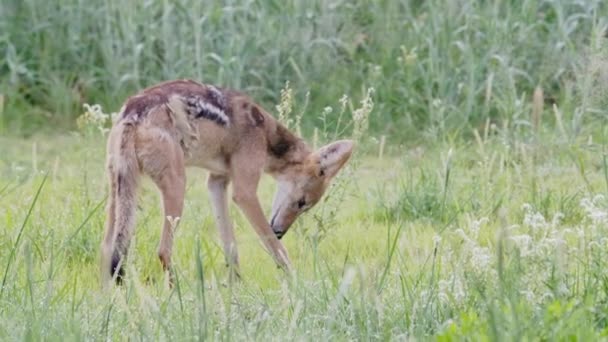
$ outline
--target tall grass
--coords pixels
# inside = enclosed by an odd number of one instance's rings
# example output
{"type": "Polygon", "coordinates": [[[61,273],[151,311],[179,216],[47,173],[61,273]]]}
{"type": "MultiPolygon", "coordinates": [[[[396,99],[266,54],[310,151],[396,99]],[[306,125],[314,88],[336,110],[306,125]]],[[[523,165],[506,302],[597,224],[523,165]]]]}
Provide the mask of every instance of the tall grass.
{"type": "MultiPolygon", "coordinates": [[[[279,91],[288,80],[302,103],[308,90],[312,100],[303,118],[304,130],[310,134],[325,107],[343,94],[357,94],[372,86],[377,90],[377,116],[370,124],[373,131],[385,133],[399,141],[420,137],[421,131],[434,138],[446,133],[467,135],[489,118],[493,122],[519,125],[528,121],[529,99],[537,86],[544,90],[547,101],[561,108],[568,105],[578,91],[573,86],[592,55],[592,44],[606,27],[607,6],[600,0],[578,1],[527,0],[523,1],[407,1],[231,1],[221,4],[215,1],[174,0],[125,3],[117,0],[82,1],[2,0],[0,10],[0,91],[6,98],[0,121],[4,131],[30,132],[48,126],[70,128],[83,103],[99,103],[112,110],[132,91],[162,80],[187,77],[249,91],[269,108],[279,101],[279,91]]],[[[567,108],[565,121],[574,116],[574,108],[567,108]]],[[[336,124],[336,113],[328,113],[329,123],[336,124]]],[[[590,108],[582,108],[581,118],[585,117],[590,108]]]]}

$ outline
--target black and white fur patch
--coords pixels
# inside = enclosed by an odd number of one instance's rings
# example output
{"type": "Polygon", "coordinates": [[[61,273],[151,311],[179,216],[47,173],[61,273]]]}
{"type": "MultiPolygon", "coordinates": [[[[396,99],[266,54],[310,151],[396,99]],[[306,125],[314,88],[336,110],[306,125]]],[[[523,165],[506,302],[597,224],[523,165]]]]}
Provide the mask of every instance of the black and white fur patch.
{"type": "Polygon", "coordinates": [[[213,121],[222,126],[226,126],[230,124],[230,119],[225,110],[226,106],[224,98],[220,91],[211,86],[206,98],[198,96],[192,96],[185,98],[184,104],[185,103],[188,114],[197,118],[204,118],[213,121]]]}
{"type": "Polygon", "coordinates": [[[225,98],[223,94],[219,89],[214,86],[210,85],[207,89],[207,93],[206,96],[208,101],[212,104],[219,108],[224,109],[227,107],[226,99],[225,98]]]}

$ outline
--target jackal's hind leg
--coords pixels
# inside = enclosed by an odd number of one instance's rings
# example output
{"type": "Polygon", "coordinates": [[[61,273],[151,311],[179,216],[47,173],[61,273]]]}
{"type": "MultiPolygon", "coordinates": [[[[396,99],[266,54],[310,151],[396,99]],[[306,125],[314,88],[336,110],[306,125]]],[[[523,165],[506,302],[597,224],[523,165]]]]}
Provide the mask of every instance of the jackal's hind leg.
{"type": "Polygon", "coordinates": [[[161,193],[163,212],[163,221],[160,244],[158,250],[158,255],[165,272],[169,273],[169,284],[172,285],[173,279],[171,272],[171,260],[174,234],[182,215],[184,201],[186,177],[182,150],[176,143],[170,142],[166,142],[156,147],[154,152],[146,156],[147,160],[143,162],[145,172],[148,174],[157,186],[161,193]]]}

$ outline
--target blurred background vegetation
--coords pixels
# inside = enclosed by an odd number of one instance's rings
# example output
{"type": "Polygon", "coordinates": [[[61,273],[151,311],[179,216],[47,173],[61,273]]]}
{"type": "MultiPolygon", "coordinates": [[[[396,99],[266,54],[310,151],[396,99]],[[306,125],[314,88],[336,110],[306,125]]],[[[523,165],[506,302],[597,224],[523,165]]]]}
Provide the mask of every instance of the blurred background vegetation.
{"type": "MultiPolygon", "coordinates": [[[[433,0],[303,1],[299,0],[231,1],[169,0],[149,1],[95,0],[0,0],[0,133],[27,135],[40,131],[64,131],[72,129],[84,103],[100,103],[107,112],[117,111],[124,99],[133,92],[159,81],[178,78],[189,78],[247,91],[272,113],[287,80],[296,93],[296,106],[304,106],[307,91],[311,98],[301,124],[305,134],[311,135],[311,127],[318,125],[323,108],[337,105],[343,93],[359,99],[368,87],[375,87],[375,109],[370,120],[373,135],[388,135],[392,141],[455,136],[472,136],[473,131],[489,122],[528,130],[531,125],[530,114],[534,89],[539,86],[549,122],[553,120],[552,107],[555,103],[575,131],[585,120],[606,117],[606,109],[597,91],[601,84],[596,80],[603,75],[607,6],[603,0],[572,1],[546,0],[501,1],[433,0]]],[[[334,126],[338,116],[336,111],[328,117],[334,126]]]]}

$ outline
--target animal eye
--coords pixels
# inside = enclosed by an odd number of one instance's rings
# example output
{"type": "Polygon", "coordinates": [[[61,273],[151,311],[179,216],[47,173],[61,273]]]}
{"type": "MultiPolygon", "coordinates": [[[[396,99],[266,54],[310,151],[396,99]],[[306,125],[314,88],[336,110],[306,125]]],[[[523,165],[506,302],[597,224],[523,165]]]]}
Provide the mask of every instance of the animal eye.
{"type": "Polygon", "coordinates": [[[300,199],[297,203],[298,209],[302,209],[306,204],[305,198],[304,197],[300,199]]]}

